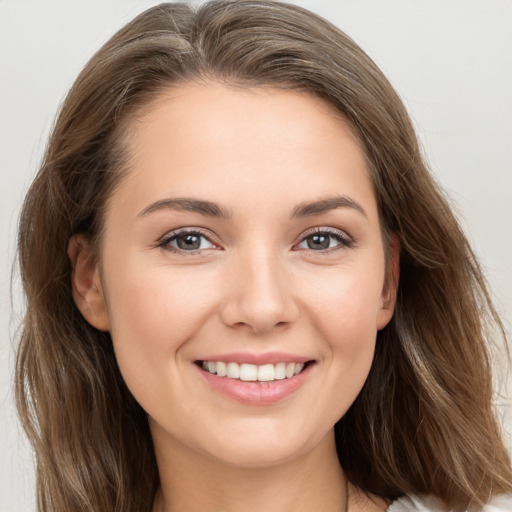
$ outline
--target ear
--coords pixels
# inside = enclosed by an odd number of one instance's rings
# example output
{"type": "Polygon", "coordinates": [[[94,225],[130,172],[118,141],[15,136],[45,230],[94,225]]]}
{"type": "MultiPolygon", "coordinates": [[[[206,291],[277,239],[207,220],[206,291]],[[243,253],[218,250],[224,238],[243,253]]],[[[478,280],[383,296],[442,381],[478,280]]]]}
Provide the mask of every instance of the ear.
{"type": "Polygon", "coordinates": [[[400,274],[400,243],[397,234],[391,234],[389,243],[390,245],[389,251],[390,255],[390,259],[387,264],[385,280],[381,300],[381,306],[377,316],[377,330],[383,329],[389,322],[393,315],[396,302],[397,293],[400,274]]]}
{"type": "Polygon", "coordinates": [[[108,314],[98,267],[91,254],[90,245],[86,238],[82,235],[75,235],[70,240],[68,246],[68,255],[71,261],[72,271],[71,279],[72,283],[73,298],[78,308],[86,320],[93,326],[102,331],[108,331],[110,328],[108,314]]]}

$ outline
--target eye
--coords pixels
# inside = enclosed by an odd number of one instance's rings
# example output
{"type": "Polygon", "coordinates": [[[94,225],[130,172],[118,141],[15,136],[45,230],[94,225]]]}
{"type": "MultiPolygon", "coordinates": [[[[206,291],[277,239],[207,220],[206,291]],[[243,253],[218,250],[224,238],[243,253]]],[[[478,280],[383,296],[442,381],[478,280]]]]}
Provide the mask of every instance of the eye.
{"type": "Polygon", "coordinates": [[[167,250],[174,252],[195,252],[210,249],[218,249],[218,246],[213,243],[206,235],[197,230],[183,230],[178,232],[174,232],[160,241],[159,246],[167,250]]]}
{"type": "Polygon", "coordinates": [[[351,247],[353,243],[352,239],[342,232],[337,230],[329,230],[322,228],[320,228],[315,231],[305,235],[297,246],[297,249],[303,249],[318,252],[323,252],[345,247],[351,247]]]}

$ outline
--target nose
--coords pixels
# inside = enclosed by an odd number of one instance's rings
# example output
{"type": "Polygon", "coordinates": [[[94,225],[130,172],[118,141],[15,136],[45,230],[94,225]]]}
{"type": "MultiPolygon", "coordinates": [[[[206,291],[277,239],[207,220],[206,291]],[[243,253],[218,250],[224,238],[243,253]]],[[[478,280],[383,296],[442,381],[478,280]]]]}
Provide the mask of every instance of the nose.
{"type": "Polygon", "coordinates": [[[282,261],[270,250],[249,254],[240,254],[235,265],[229,269],[229,275],[226,281],[226,285],[223,304],[221,310],[221,318],[226,325],[233,328],[245,329],[255,334],[264,334],[276,329],[281,329],[295,322],[299,316],[299,307],[293,296],[290,275],[282,261]]]}

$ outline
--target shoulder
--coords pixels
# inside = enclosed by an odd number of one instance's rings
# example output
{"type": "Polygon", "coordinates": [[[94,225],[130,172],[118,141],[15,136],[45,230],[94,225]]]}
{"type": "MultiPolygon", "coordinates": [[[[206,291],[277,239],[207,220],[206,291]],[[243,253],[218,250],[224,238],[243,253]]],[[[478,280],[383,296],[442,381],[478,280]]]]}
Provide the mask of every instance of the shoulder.
{"type": "MultiPolygon", "coordinates": [[[[451,512],[438,498],[428,495],[424,496],[405,496],[395,501],[388,507],[387,512],[451,512]]],[[[512,495],[497,495],[483,507],[470,509],[466,512],[508,512],[512,511],[512,495]]]]}

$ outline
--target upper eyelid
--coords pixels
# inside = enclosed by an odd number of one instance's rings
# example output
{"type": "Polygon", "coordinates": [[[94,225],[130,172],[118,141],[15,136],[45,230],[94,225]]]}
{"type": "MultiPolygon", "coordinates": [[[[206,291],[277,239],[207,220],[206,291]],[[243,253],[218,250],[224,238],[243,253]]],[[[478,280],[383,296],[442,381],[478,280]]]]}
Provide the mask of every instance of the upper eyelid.
{"type": "Polygon", "coordinates": [[[333,235],[337,235],[345,239],[352,241],[354,240],[352,236],[347,233],[346,231],[336,228],[324,226],[316,226],[318,227],[311,228],[301,233],[301,234],[297,240],[293,245],[299,243],[309,236],[314,234],[321,233],[327,233],[333,235]]]}
{"type": "MultiPolygon", "coordinates": [[[[157,242],[157,247],[163,247],[168,244],[179,236],[184,234],[191,233],[196,233],[205,238],[214,245],[219,248],[221,248],[221,245],[217,239],[210,231],[203,228],[195,227],[186,227],[184,228],[179,228],[168,232],[160,238],[157,242]]],[[[176,249],[176,251],[181,251],[180,249],[176,249]]],[[[191,253],[194,251],[190,251],[191,253]]]]}
{"type": "Polygon", "coordinates": [[[207,229],[199,227],[185,227],[183,228],[178,228],[174,230],[169,231],[160,238],[159,241],[163,241],[168,240],[180,235],[190,233],[197,233],[204,237],[208,239],[213,243],[218,243],[214,241],[218,238],[207,229]]]}

